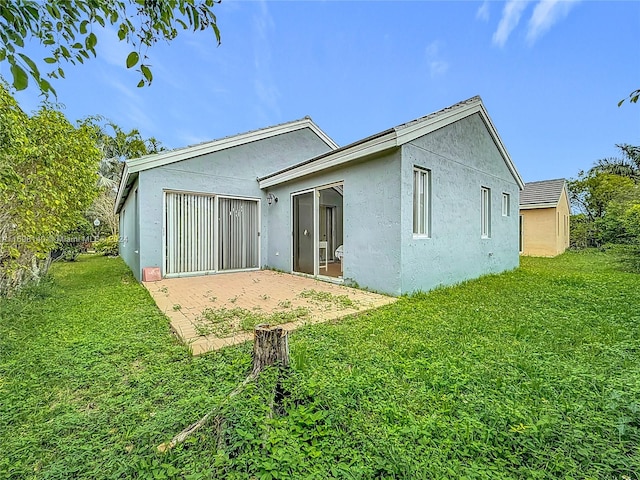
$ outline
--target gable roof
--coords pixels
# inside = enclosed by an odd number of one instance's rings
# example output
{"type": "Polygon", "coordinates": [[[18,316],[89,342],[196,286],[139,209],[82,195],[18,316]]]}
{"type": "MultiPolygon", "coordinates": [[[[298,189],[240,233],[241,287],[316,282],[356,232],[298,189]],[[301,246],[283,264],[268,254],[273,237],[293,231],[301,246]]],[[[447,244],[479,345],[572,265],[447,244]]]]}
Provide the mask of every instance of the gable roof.
{"type": "Polygon", "coordinates": [[[266,188],[286,182],[330,168],[398,147],[415,139],[474,114],[479,114],[486,126],[494,142],[520,189],[524,188],[524,184],[515,166],[501,140],[479,96],[476,96],[428,115],[394,127],[330,152],[321,155],[258,179],[260,188],[266,188]]]}
{"type": "Polygon", "coordinates": [[[222,150],[306,128],[308,128],[333,150],[337,149],[338,145],[307,116],[301,119],[218,139],[194,145],[161,152],[156,154],[152,154],[126,161],[118,191],[114,209],[117,214],[119,212],[139,172],[222,150]]]}
{"type": "Polygon", "coordinates": [[[547,208],[556,207],[559,203],[562,192],[566,187],[566,183],[565,179],[553,179],[526,183],[525,187],[520,194],[520,209],[547,208]]]}

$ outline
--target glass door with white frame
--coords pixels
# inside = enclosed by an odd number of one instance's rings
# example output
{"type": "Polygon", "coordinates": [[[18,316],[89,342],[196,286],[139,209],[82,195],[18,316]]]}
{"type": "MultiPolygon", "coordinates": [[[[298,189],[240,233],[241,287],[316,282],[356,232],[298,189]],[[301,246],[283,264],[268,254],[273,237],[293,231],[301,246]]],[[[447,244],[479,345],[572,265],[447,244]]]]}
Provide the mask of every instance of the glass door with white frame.
{"type": "Polygon", "coordinates": [[[299,273],[314,275],[315,249],[315,240],[314,191],[298,194],[292,196],[293,208],[293,271],[299,273]]]}

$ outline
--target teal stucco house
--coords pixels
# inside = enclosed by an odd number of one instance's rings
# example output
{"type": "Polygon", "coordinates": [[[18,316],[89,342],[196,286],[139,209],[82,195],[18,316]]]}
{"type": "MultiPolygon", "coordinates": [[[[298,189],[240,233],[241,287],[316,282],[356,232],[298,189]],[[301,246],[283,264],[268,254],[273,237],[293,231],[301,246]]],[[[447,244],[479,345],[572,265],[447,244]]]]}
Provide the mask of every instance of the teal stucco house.
{"type": "Polygon", "coordinates": [[[487,274],[516,268],[519,263],[519,233],[518,216],[519,194],[524,185],[479,96],[342,147],[335,144],[310,118],[306,118],[193,146],[159,153],[126,162],[115,208],[120,217],[120,254],[139,280],[145,267],[159,267],[163,277],[216,274],[269,267],[335,282],[342,282],[396,295],[452,284],[487,274]]]}

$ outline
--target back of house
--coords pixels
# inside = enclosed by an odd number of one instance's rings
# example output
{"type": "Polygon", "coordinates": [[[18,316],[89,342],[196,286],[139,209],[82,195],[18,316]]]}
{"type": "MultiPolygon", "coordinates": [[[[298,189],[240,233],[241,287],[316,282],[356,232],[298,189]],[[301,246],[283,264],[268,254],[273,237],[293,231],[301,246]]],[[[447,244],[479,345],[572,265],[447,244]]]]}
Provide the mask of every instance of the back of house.
{"type": "Polygon", "coordinates": [[[271,268],[396,295],[452,284],[487,274],[516,268],[519,264],[517,198],[524,185],[479,96],[339,148],[309,118],[128,162],[116,205],[121,217],[122,256],[140,280],[144,267],[159,267],[162,277],[211,274],[260,268],[271,268]]]}

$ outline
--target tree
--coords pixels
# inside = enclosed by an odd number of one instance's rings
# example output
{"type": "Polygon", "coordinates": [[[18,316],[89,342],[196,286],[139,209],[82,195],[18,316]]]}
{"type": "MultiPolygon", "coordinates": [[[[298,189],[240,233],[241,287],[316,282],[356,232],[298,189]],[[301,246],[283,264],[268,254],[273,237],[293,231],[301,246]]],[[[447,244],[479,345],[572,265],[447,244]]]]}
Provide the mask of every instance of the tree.
{"type": "Polygon", "coordinates": [[[622,154],[622,158],[609,158],[598,160],[594,166],[590,170],[590,172],[597,173],[608,173],[630,178],[636,182],[640,181],[640,147],[626,144],[619,144],[615,146],[619,148],[622,154]]]}
{"type": "Polygon", "coordinates": [[[61,113],[46,103],[31,117],[25,114],[4,86],[0,85],[0,169],[3,173],[0,179],[0,210],[2,217],[0,224],[0,293],[7,293],[31,278],[37,278],[48,266],[47,258],[51,250],[65,233],[77,227],[96,194],[97,170],[100,154],[94,143],[90,129],[85,126],[75,127],[61,113]]]}
{"type": "Polygon", "coordinates": [[[113,26],[117,31],[118,38],[131,46],[131,51],[123,61],[127,68],[137,67],[140,77],[138,88],[152,83],[153,76],[146,51],[159,40],[171,41],[177,37],[179,30],[203,31],[212,30],[219,45],[220,35],[212,7],[221,0],[18,0],[14,2],[0,2],[0,62],[4,61],[9,64],[14,88],[19,91],[27,88],[30,78],[34,80],[42,94],[55,93],[48,79],[64,78],[63,65],[67,63],[75,65],[96,56],[96,46],[98,42],[97,27],[113,26]],[[32,38],[45,47],[49,54],[42,60],[49,70],[43,75],[40,70],[43,65],[24,53],[25,40],[32,38]]]}
{"type": "Polygon", "coordinates": [[[117,190],[120,180],[125,160],[139,157],[164,150],[159,141],[154,138],[144,139],[136,128],[126,132],[113,122],[104,120],[102,116],[93,116],[84,120],[80,123],[89,128],[96,146],[101,153],[101,157],[98,169],[98,176],[97,185],[99,194],[85,215],[92,221],[97,218],[111,236],[118,234],[118,217],[114,212],[114,206],[117,190]]]}
{"type": "Polygon", "coordinates": [[[607,211],[607,207],[613,200],[623,200],[629,191],[634,187],[634,183],[632,179],[615,174],[593,170],[586,172],[581,171],[576,179],[571,179],[568,183],[568,187],[570,199],[574,211],[584,214],[591,222],[604,217],[607,211]]]}
{"type": "Polygon", "coordinates": [[[144,139],[136,128],[126,132],[113,122],[107,121],[101,116],[93,116],[85,119],[80,123],[91,129],[97,147],[100,151],[102,156],[98,171],[98,186],[117,190],[125,160],[163,151],[161,142],[154,138],[144,139]]]}

